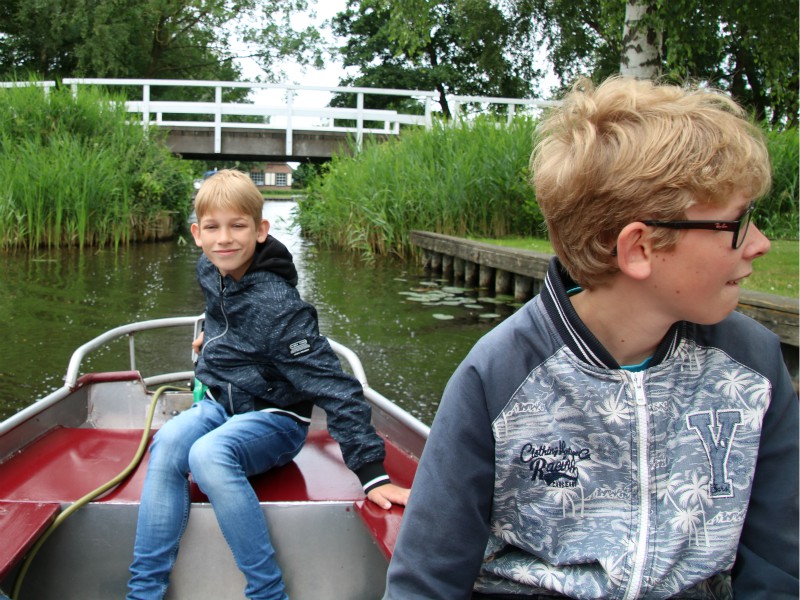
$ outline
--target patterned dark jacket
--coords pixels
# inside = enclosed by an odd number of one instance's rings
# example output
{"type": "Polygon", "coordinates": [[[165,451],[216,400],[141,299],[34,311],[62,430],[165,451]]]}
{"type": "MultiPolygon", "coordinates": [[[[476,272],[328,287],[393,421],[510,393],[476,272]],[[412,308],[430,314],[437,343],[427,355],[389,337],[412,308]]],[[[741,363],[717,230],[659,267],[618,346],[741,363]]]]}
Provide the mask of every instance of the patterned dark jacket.
{"type": "Polygon", "coordinates": [[[197,278],[206,300],[204,342],[196,367],[196,377],[207,386],[214,399],[224,406],[229,415],[257,410],[282,413],[308,425],[315,403],[326,412],[329,432],[340,445],[346,464],[359,478],[366,491],[387,482],[388,478],[382,464],[385,456],[384,444],[370,423],[371,410],[363,395],[360,382],[342,370],[339,360],[325,337],[319,333],[316,309],[301,299],[296,288],[297,274],[291,255],[283,244],[270,235],[265,243],[257,245],[255,257],[245,275],[238,282],[228,276],[224,277],[204,254],[197,263],[197,278]]]}

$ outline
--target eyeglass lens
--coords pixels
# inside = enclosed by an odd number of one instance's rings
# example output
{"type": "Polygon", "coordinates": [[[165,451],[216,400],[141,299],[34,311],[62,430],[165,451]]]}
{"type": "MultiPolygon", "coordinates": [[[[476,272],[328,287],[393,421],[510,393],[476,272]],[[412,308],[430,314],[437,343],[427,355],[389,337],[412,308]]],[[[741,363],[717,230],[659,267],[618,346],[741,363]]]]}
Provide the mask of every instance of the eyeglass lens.
{"type": "Polygon", "coordinates": [[[745,213],[740,220],[739,227],[734,236],[734,249],[740,248],[744,241],[748,231],[748,229],[752,219],[753,208],[751,206],[745,213]]]}

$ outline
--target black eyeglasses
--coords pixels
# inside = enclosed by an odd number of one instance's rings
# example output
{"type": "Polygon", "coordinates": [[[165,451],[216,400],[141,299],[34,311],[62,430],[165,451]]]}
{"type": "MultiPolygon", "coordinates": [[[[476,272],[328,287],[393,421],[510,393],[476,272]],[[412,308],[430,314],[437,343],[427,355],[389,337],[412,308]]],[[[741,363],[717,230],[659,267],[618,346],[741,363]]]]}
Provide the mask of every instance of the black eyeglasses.
{"type": "Polygon", "coordinates": [[[729,231],[733,233],[732,246],[733,249],[738,249],[743,243],[752,219],[752,214],[755,208],[755,203],[751,202],[747,208],[738,220],[732,221],[692,220],[674,221],[661,221],[643,220],[641,222],[649,226],[670,228],[675,229],[693,229],[719,231],[729,231]]]}

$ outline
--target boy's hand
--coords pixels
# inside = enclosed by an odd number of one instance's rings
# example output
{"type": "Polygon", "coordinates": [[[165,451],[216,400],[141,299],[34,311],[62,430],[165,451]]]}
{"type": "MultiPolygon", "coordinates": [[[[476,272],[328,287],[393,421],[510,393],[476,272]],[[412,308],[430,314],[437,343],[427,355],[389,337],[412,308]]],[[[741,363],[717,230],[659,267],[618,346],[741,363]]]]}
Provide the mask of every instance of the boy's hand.
{"type": "Polygon", "coordinates": [[[405,506],[407,503],[410,491],[409,489],[400,487],[394,484],[389,483],[371,489],[367,496],[368,499],[382,508],[388,510],[394,504],[405,506]]]}
{"type": "Polygon", "coordinates": [[[204,332],[201,331],[197,338],[192,342],[192,348],[196,354],[200,353],[203,344],[204,336],[204,332]]]}

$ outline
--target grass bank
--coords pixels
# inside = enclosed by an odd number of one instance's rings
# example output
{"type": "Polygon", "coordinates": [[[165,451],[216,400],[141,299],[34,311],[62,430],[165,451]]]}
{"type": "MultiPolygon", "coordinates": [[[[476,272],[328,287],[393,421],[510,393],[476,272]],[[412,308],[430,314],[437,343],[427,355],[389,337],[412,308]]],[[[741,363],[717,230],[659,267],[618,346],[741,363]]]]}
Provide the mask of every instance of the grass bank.
{"type": "Polygon", "coordinates": [[[51,89],[46,95],[40,87],[0,88],[0,249],[9,250],[64,246],[116,246],[147,237],[166,212],[172,215],[174,223],[185,223],[190,207],[192,177],[190,164],[172,156],[156,130],[145,131],[140,125],[128,123],[122,99],[91,89],[82,90],[76,99],[69,89],[51,89]]]}
{"type": "MultiPolygon", "coordinates": [[[[742,283],[742,287],[750,290],[791,297],[798,297],[798,283],[800,279],[800,243],[795,240],[773,240],[770,252],[766,255],[757,259],[754,263],[754,273],[742,283]]],[[[554,253],[548,240],[535,238],[518,237],[505,239],[487,238],[471,238],[477,241],[508,247],[545,253],[554,253]]]]}

